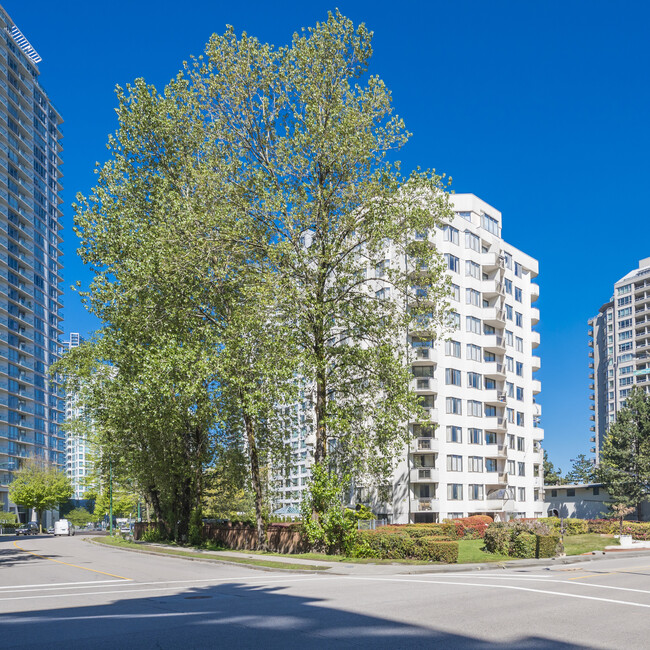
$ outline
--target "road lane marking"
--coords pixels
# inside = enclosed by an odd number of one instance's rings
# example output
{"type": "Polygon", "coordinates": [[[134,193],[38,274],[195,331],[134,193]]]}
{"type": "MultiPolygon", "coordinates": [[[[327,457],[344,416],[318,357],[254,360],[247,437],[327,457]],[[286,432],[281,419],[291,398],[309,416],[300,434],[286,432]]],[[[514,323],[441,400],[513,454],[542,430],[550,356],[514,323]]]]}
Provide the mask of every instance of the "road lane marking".
{"type": "Polygon", "coordinates": [[[532,588],[501,584],[471,583],[466,583],[448,582],[440,580],[423,580],[403,579],[376,577],[350,576],[344,576],[345,579],[397,582],[401,582],[427,584],[434,584],[458,586],[468,586],[510,590],[528,592],[548,595],[596,601],[600,602],[625,605],[650,609],[650,604],[646,604],[629,601],[624,601],[599,597],[537,589],[532,588]]]}
{"type": "Polygon", "coordinates": [[[68,566],[85,570],[100,574],[105,575],[123,580],[129,581],[132,579],[121,576],[114,574],[93,569],[53,559],[47,556],[41,555],[18,546],[16,540],[12,543],[15,547],[22,551],[40,558],[68,566]]]}
{"type": "Polygon", "coordinates": [[[57,588],[64,589],[81,588],[75,585],[83,586],[92,585],[100,585],[110,583],[121,583],[123,580],[95,580],[97,581],[92,581],[57,583],[30,584],[14,585],[8,585],[0,586],[0,590],[8,591],[17,590],[28,590],[42,588],[57,588]]]}
{"type": "Polygon", "coordinates": [[[545,576],[534,577],[516,576],[475,576],[462,574],[464,575],[445,575],[445,578],[466,578],[492,580],[511,580],[523,582],[528,581],[537,581],[541,582],[583,586],[588,587],[623,591],[627,591],[639,593],[650,594],[650,590],[639,589],[635,588],[620,587],[609,585],[604,585],[593,583],[580,583],[570,582],[573,578],[565,580],[559,580],[545,577],[545,576]]]}

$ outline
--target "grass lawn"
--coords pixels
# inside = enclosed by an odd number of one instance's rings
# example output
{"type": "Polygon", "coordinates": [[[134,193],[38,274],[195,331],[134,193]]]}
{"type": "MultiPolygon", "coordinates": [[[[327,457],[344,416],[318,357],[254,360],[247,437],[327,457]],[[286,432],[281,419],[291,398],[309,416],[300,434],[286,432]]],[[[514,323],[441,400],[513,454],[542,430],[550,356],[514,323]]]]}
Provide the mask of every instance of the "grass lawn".
{"type": "Polygon", "coordinates": [[[215,559],[223,562],[278,569],[304,570],[306,571],[327,570],[328,568],[321,565],[298,565],[291,563],[243,558],[213,554],[206,552],[197,553],[190,551],[185,551],[178,548],[164,548],[143,543],[137,543],[115,537],[107,536],[93,539],[93,543],[97,543],[125,548],[130,548],[137,549],[164,555],[168,555],[184,557],[199,557],[209,559],[215,559]]]}
{"type": "Polygon", "coordinates": [[[566,555],[578,555],[599,550],[604,550],[606,546],[619,545],[619,540],[613,537],[605,536],[595,533],[587,533],[589,534],[570,535],[572,536],[564,535],[564,544],[566,555]]]}
{"type": "Polygon", "coordinates": [[[488,553],[482,550],[484,544],[482,539],[464,540],[459,541],[459,553],[458,564],[471,563],[496,562],[515,559],[504,555],[488,553]]]}

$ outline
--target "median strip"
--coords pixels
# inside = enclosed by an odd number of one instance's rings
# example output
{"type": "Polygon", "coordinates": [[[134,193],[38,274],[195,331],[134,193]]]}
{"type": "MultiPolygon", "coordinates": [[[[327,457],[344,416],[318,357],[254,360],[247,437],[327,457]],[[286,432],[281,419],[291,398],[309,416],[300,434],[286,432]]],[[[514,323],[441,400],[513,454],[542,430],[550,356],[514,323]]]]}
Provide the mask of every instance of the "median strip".
{"type": "Polygon", "coordinates": [[[162,546],[157,546],[106,537],[98,539],[88,539],[89,542],[126,550],[162,555],[175,556],[193,560],[205,560],[216,561],[227,564],[245,565],[262,569],[270,569],[298,571],[322,571],[329,570],[329,566],[309,564],[303,564],[235,557],[228,555],[223,555],[201,551],[194,551],[184,550],[162,546]]]}

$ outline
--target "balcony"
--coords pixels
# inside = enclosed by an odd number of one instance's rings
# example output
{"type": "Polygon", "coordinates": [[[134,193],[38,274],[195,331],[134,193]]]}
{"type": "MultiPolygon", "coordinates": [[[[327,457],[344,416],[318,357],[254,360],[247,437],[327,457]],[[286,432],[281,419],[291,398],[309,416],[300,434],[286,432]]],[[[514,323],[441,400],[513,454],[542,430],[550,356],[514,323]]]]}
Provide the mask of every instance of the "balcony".
{"type": "Polygon", "coordinates": [[[532,302],[536,301],[539,297],[539,285],[535,283],[530,283],[531,301],[532,302]]]}
{"type": "Polygon", "coordinates": [[[423,407],[423,418],[425,422],[431,421],[435,422],[439,421],[438,409],[434,408],[427,407],[423,407]]]}
{"type": "Polygon", "coordinates": [[[593,425],[589,427],[590,431],[595,432],[595,426],[593,425]]]}
{"type": "Polygon", "coordinates": [[[491,445],[486,448],[485,456],[488,458],[499,458],[503,459],[507,458],[508,451],[508,447],[503,444],[498,445],[491,445]]]}
{"type": "Polygon", "coordinates": [[[595,421],[595,416],[593,413],[591,416],[590,414],[590,419],[591,421],[595,421]]]}
{"type": "Polygon", "coordinates": [[[484,417],[483,422],[485,430],[491,431],[504,432],[507,430],[507,421],[505,417],[496,416],[498,417],[484,417]]]}
{"type": "Polygon", "coordinates": [[[531,325],[535,325],[539,322],[540,318],[540,313],[538,308],[537,308],[532,307],[530,311],[531,325]]]}
{"type": "Polygon", "coordinates": [[[416,393],[438,393],[438,383],[436,378],[430,377],[417,377],[412,380],[411,385],[412,390],[416,391],[416,393]]]}
{"type": "Polygon", "coordinates": [[[595,389],[595,384],[591,383],[589,386],[589,390],[590,390],[594,391],[595,389]]]}
{"type": "Polygon", "coordinates": [[[417,438],[413,441],[411,449],[411,453],[437,453],[439,448],[439,441],[437,438],[425,437],[423,438],[417,438]]]}
{"type": "Polygon", "coordinates": [[[589,397],[589,399],[593,401],[594,399],[595,401],[595,396],[594,394],[590,394],[589,397]]]}
{"type": "Polygon", "coordinates": [[[482,257],[482,268],[484,272],[488,272],[493,271],[497,269],[501,269],[505,268],[505,262],[503,257],[499,253],[493,252],[484,253],[482,257]]]}
{"type": "Polygon", "coordinates": [[[484,376],[490,378],[501,380],[505,379],[506,375],[506,371],[504,363],[486,363],[485,365],[484,376]]]}
{"type": "Polygon", "coordinates": [[[491,279],[483,282],[482,289],[483,298],[488,299],[504,295],[504,286],[502,282],[497,279],[491,279]]]}
{"type": "Polygon", "coordinates": [[[434,349],[430,348],[419,347],[413,349],[414,355],[414,361],[420,361],[433,360],[435,357],[434,349]]]}
{"type": "Polygon", "coordinates": [[[541,359],[539,356],[533,355],[531,358],[532,364],[532,368],[533,372],[538,371],[541,367],[541,359]]]}
{"type": "Polygon", "coordinates": [[[597,448],[593,447],[591,449],[590,447],[590,452],[594,454],[596,453],[596,449],[597,448]]]}
{"type": "Polygon", "coordinates": [[[594,347],[594,342],[591,338],[588,342],[588,346],[592,348],[594,347]]]}
{"type": "Polygon", "coordinates": [[[431,467],[422,467],[418,468],[414,468],[410,470],[410,479],[411,483],[433,483],[439,481],[439,472],[437,468],[431,467]]]}
{"type": "Polygon", "coordinates": [[[532,380],[532,391],[533,395],[539,394],[541,391],[541,381],[539,380],[532,380]]]}
{"type": "Polygon", "coordinates": [[[498,354],[504,354],[506,349],[505,340],[503,337],[496,335],[492,336],[489,336],[487,344],[483,346],[484,350],[498,354]]]}
{"type": "Polygon", "coordinates": [[[420,498],[411,498],[411,512],[434,512],[438,511],[439,506],[437,498],[432,497],[424,497],[420,498]]]}
{"type": "Polygon", "coordinates": [[[502,407],[506,402],[506,393],[502,391],[492,389],[483,391],[483,400],[485,404],[493,405],[502,407]]]}
{"type": "Polygon", "coordinates": [[[595,436],[591,436],[590,438],[590,442],[593,443],[597,442],[596,441],[596,437],[595,436]]]}
{"type": "Polygon", "coordinates": [[[486,472],[486,484],[491,485],[507,485],[508,479],[508,472],[486,472]]]}
{"type": "Polygon", "coordinates": [[[540,344],[540,333],[536,331],[532,331],[531,334],[531,345],[533,349],[539,346],[540,344]]]}
{"type": "Polygon", "coordinates": [[[484,323],[496,327],[505,327],[506,318],[505,317],[505,311],[496,307],[489,307],[491,308],[484,309],[481,313],[484,323]]]}

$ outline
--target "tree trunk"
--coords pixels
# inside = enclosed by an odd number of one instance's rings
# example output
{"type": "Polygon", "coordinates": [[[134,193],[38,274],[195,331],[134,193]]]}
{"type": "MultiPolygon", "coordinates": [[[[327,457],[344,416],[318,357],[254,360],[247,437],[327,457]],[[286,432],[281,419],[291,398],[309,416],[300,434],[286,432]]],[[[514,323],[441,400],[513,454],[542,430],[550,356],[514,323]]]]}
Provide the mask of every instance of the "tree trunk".
{"type": "Polygon", "coordinates": [[[254,425],[251,417],[245,411],[243,414],[249,450],[251,477],[255,498],[255,507],[256,521],[258,544],[261,550],[268,550],[266,531],[264,523],[262,509],[263,499],[261,482],[260,477],[258,451],[256,443],[254,425]]]}

